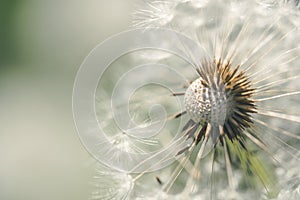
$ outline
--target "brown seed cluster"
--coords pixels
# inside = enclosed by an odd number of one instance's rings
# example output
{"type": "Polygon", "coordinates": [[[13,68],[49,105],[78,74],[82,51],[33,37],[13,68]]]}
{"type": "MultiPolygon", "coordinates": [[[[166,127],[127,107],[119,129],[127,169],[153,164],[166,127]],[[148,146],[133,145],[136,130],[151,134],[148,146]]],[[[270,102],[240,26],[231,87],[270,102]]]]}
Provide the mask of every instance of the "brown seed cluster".
{"type": "MultiPolygon", "coordinates": [[[[197,85],[198,89],[193,88],[186,93],[187,101],[190,101],[192,95],[187,93],[203,91],[202,93],[192,98],[192,103],[187,102],[186,105],[191,118],[188,123],[184,126],[183,131],[187,138],[193,138],[195,143],[198,144],[205,136],[210,135],[213,140],[223,142],[218,138],[226,135],[231,141],[238,140],[243,146],[243,137],[244,139],[243,131],[247,128],[251,127],[253,123],[251,114],[255,113],[256,111],[255,101],[251,98],[256,90],[251,86],[251,82],[245,72],[240,70],[240,65],[233,67],[230,62],[223,63],[221,59],[214,59],[213,62],[204,61],[201,66],[196,69],[200,77],[197,81],[197,85]],[[207,99],[212,103],[211,109],[208,117],[204,117],[204,113],[199,113],[198,107],[201,107],[194,102],[200,95],[199,105],[203,101],[205,94],[207,99]],[[224,111],[225,115],[223,122],[221,124],[218,114],[222,115],[224,111]],[[226,105],[224,110],[217,110],[225,107],[222,104],[226,105]],[[198,113],[200,118],[196,118],[198,113]],[[192,110],[193,107],[197,110],[192,110]],[[215,110],[212,109],[216,106],[215,110]],[[201,118],[202,120],[197,120],[201,118]]],[[[183,149],[180,153],[184,153],[183,149]]]]}
{"type": "Polygon", "coordinates": [[[247,76],[246,76],[244,71],[239,71],[239,65],[231,69],[231,65],[229,61],[224,65],[220,59],[217,62],[215,61],[216,66],[224,84],[227,92],[228,98],[232,99],[231,109],[230,109],[226,120],[224,126],[224,132],[231,140],[236,138],[237,136],[241,136],[242,131],[247,128],[253,123],[251,117],[251,113],[255,113],[256,111],[255,103],[252,99],[253,94],[255,90],[251,85],[251,83],[247,76]]]}

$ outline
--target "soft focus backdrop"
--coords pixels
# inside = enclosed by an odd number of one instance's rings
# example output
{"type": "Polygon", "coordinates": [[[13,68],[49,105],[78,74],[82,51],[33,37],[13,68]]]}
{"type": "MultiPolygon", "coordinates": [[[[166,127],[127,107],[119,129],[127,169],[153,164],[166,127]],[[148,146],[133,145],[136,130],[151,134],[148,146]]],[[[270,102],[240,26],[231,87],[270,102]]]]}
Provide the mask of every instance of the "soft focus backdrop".
{"type": "Polygon", "coordinates": [[[130,14],[132,7],[132,0],[87,0],[0,0],[0,7],[0,200],[84,200],[89,198],[92,189],[91,182],[95,166],[95,162],[82,145],[77,135],[72,116],[72,88],[76,73],[86,55],[99,43],[111,35],[127,29],[130,24],[130,14]]]}

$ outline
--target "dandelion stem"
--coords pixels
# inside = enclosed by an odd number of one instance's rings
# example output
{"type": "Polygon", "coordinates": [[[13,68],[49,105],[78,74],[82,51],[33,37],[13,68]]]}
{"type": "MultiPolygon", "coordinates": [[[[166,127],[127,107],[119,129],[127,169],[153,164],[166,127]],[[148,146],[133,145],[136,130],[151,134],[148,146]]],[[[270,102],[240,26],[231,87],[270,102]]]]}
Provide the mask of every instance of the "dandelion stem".
{"type": "Polygon", "coordinates": [[[223,144],[224,154],[226,166],[226,170],[228,179],[228,183],[231,190],[234,191],[233,175],[232,170],[231,164],[228,151],[227,146],[226,139],[225,141],[225,136],[221,136],[222,138],[223,144]]]}
{"type": "MultiPolygon", "coordinates": [[[[194,176],[190,176],[188,180],[187,181],[184,191],[188,193],[193,193],[194,189],[195,189],[195,185],[196,183],[194,179],[196,178],[198,181],[200,177],[200,171],[199,169],[203,153],[207,142],[209,137],[208,138],[208,134],[207,135],[207,136],[205,135],[200,149],[197,155],[197,157],[195,161],[192,174],[194,174],[194,176]],[[186,191],[190,190],[189,191],[189,192],[186,191]]],[[[210,125],[209,125],[206,130],[207,132],[205,133],[208,133],[210,132],[210,125]]]]}

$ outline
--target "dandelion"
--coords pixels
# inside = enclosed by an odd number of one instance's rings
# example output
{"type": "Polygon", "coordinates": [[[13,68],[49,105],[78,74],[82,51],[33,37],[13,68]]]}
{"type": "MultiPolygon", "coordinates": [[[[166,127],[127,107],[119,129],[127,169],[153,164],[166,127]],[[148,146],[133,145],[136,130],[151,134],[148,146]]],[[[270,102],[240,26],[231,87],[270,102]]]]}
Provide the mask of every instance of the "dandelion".
{"type": "MultiPolygon", "coordinates": [[[[150,89],[134,98],[132,111],[146,127],[156,122],[147,120],[148,114],[142,111],[141,105],[149,100],[145,92],[151,96],[150,103],[157,101],[173,113],[167,117],[168,124],[155,139],[159,143],[149,142],[155,150],[155,145],[166,145],[162,142],[172,135],[172,127],[180,120],[184,123],[178,128],[182,134],[172,142],[176,145],[169,157],[176,159],[170,166],[154,171],[149,170],[131,174],[130,195],[117,197],[121,199],[267,199],[275,198],[284,200],[288,195],[297,200],[300,196],[299,187],[299,173],[296,169],[300,158],[299,146],[300,142],[300,112],[299,105],[300,86],[299,82],[300,76],[300,56],[299,12],[292,2],[258,1],[201,1],[187,0],[183,1],[147,1],[143,7],[136,11],[134,25],[143,28],[167,28],[182,32],[200,44],[206,52],[204,59],[195,57],[192,50],[179,39],[178,43],[193,62],[180,71],[189,81],[172,84],[178,90],[170,93],[159,89],[150,89]],[[171,98],[179,98],[183,106],[179,107],[169,103],[171,98]]],[[[113,141],[126,151],[143,152],[143,147],[148,141],[141,142],[138,148],[130,142],[135,139],[123,134],[115,137],[113,141]]],[[[155,61],[177,65],[172,55],[155,61]]],[[[115,187],[120,184],[118,177],[111,191],[124,193],[115,187]]],[[[172,77],[164,75],[165,81],[171,81],[172,77]]],[[[166,157],[153,163],[165,162],[166,157]]]]}

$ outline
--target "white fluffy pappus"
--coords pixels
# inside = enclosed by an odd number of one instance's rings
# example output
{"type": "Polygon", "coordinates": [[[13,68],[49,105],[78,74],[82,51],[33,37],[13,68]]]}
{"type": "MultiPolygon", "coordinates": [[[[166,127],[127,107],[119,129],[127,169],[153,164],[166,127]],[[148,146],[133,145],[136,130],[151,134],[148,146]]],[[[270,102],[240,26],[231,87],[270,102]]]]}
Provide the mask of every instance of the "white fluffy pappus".
{"type": "MultiPolygon", "coordinates": [[[[146,149],[155,149],[156,142],[162,146],[172,137],[172,127],[179,119],[183,121],[182,127],[175,127],[183,133],[176,141],[181,140],[185,147],[179,147],[175,153],[176,161],[164,168],[153,172],[148,171],[130,174],[132,183],[129,192],[123,195],[124,191],[117,188],[122,184],[120,179],[113,176],[104,178],[112,182],[104,187],[103,195],[96,199],[111,199],[116,197],[120,199],[274,199],[299,199],[299,173],[296,169],[300,159],[300,109],[299,105],[300,89],[300,21],[299,3],[295,1],[224,1],[214,0],[210,1],[193,0],[157,1],[142,1],[133,15],[133,26],[141,28],[166,28],[183,33],[199,43],[206,52],[205,60],[196,59],[191,50],[179,40],[178,44],[194,62],[180,71],[187,78],[188,82],[173,83],[178,92],[173,94],[160,89],[153,88],[144,90],[133,98],[130,112],[145,128],[156,121],[148,121],[149,114],[144,106],[148,108],[151,103],[163,105],[170,111],[167,120],[169,124],[165,126],[160,135],[152,140],[142,140],[136,148],[135,138],[121,134],[127,145],[119,147],[142,154],[144,144],[146,149]],[[171,98],[179,98],[184,105],[180,111],[171,98]]],[[[171,55],[154,58],[155,62],[165,63],[174,68],[182,63],[174,61],[176,56],[171,55]]],[[[165,82],[172,81],[172,77],[165,76],[165,82]]],[[[114,142],[121,135],[116,135],[114,142]]]]}

